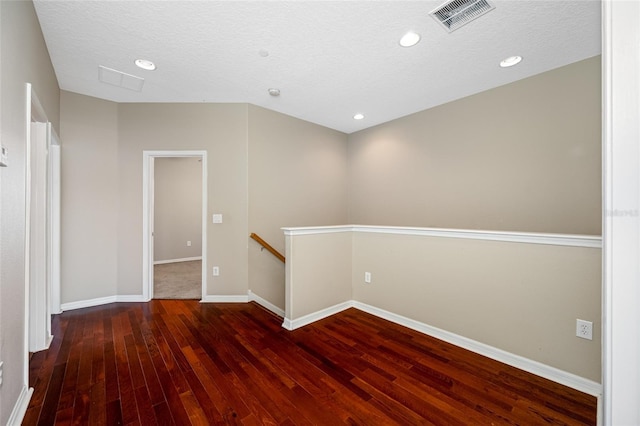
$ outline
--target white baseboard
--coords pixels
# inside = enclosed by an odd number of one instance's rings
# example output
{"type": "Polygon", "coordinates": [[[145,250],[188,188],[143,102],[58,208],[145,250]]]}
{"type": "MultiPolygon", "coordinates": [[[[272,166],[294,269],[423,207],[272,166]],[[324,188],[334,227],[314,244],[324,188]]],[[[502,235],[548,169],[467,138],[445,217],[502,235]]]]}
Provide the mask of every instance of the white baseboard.
{"type": "Polygon", "coordinates": [[[351,301],[351,306],[376,316],[420,332],[509,365],[594,396],[601,397],[603,388],[601,384],[544,364],[526,358],[476,341],[423,323],[356,301],[351,301]]]}
{"type": "Polygon", "coordinates": [[[202,256],[195,256],[197,257],[193,257],[174,259],[164,260],[154,261],[153,263],[154,265],[163,264],[173,263],[184,262],[202,260],[202,256]]]}
{"type": "Polygon", "coordinates": [[[248,298],[249,302],[254,301],[268,310],[281,317],[285,318],[285,311],[263,298],[257,295],[250,290],[248,292],[248,298]]]}
{"type": "Polygon", "coordinates": [[[141,295],[118,295],[116,296],[110,296],[72,302],[61,304],[61,311],[65,311],[79,309],[96,306],[112,303],[119,302],[144,302],[149,301],[141,295]]]}
{"type": "Polygon", "coordinates": [[[19,426],[21,425],[27,410],[30,399],[33,393],[34,389],[24,386],[21,391],[15,404],[12,411],[7,423],[7,426],[19,426]]]}
{"type": "Polygon", "coordinates": [[[284,318],[283,327],[286,329],[291,331],[330,316],[354,306],[353,305],[353,301],[349,301],[340,303],[322,310],[306,315],[300,318],[293,320],[288,319],[290,318],[284,318]]]}
{"type": "Polygon", "coordinates": [[[247,295],[206,295],[201,301],[201,303],[248,303],[249,300],[247,295]]]}
{"type": "Polygon", "coordinates": [[[79,309],[107,304],[116,302],[116,296],[108,296],[104,297],[65,303],[61,304],[61,310],[64,311],[79,309]]]}
{"type": "Polygon", "coordinates": [[[117,295],[116,298],[116,302],[147,302],[151,299],[146,299],[141,295],[117,295]]]}

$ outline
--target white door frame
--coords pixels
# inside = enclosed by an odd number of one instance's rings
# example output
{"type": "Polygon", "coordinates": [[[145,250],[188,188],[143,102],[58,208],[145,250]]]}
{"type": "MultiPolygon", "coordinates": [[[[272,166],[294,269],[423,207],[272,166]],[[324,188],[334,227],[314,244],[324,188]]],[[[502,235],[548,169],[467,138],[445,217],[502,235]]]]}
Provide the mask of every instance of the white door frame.
{"type": "Polygon", "coordinates": [[[51,227],[49,213],[50,209],[49,153],[51,128],[50,123],[36,121],[31,123],[31,131],[29,139],[30,160],[28,166],[29,198],[27,202],[29,206],[29,259],[30,317],[29,348],[30,352],[35,352],[47,349],[53,337],[51,331],[50,286],[51,282],[50,275],[50,233],[51,227]]]}
{"type": "Polygon", "coordinates": [[[49,290],[50,314],[58,314],[62,312],[61,305],[61,285],[60,281],[61,273],[61,233],[61,149],[59,140],[57,135],[52,128],[49,149],[49,212],[48,210],[50,228],[49,237],[49,277],[50,281],[49,290]]]}
{"type": "Polygon", "coordinates": [[[154,259],[153,255],[154,203],[154,158],[169,157],[184,157],[189,158],[196,157],[202,159],[202,294],[202,300],[205,296],[207,287],[207,217],[208,213],[207,190],[207,151],[143,151],[143,273],[143,300],[148,301],[153,298],[153,283],[154,259]]]}
{"type": "Polygon", "coordinates": [[[48,119],[45,111],[30,83],[25,83],[25,90],[25,217],[25,287],[24,310],[25,314],[24,325],[24,346],[23,385],[28,388],[29,380],[29,352],[48,348],[53,337],[51,333],[51,314],[59,312],[60,281],[59,277],[60,267],[60,210],[59,205],[60,179],[52,179],[51,173],[60,173],[60,159],[59,140],[48,119]],[[45,231],[45,235],[38,237],[38,243],[43,242],[45,257],[38,262],[38,274],[44,271],[44,286],[38,286],[36,291],[31,291],[32,281],[32,248],[32,187],[34,176],[32,169],[33,144],[32,137],[40,137],[37,146],[41,160],[46,157],[45,162],[40,161],[40,169],[37,173],[45,183],[39,187],[46,202],[44,217],[41,224],[45,231]],[[32,123],[46,123],[45,135],[32,135],[32,123]],[[53,295],[58,295],[58,304],[56,309],[52,299],[53,295]],[[53,151],[57,152],[55,156],[47,155],[53,151]]]}
{"type": "Polygon", "coordinates": [[[638,142],[640,135],[638,120],[640,111],[640,3],[631,1],[604,0],[603,5],[603,55],[602,59],[603,73],[603,294],[602,302],[603,327],[603,384],[604,392],[603,425],[640,425],[640,410],[638,406],[640,394],[640,271],[638,264],[640,257],[640,148],[638,142]]]}

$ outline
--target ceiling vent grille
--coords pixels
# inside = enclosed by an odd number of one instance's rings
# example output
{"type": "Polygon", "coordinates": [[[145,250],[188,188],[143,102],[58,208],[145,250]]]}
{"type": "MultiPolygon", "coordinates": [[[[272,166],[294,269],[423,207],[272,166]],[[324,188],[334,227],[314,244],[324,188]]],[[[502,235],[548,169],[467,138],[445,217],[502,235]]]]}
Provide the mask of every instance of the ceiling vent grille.
{"type": "Polygon", "coordinates": [[[102,82],[127,89],[140,92],[142,90],[144,83],[144,78],[139,77],[116,70],[99,65],[99,80],[102,82]]]}
{"type": "Polygon", "coordinates": [[[455,0],[445,3],[430,13],[449,33],[461,27],[475,19],[494,9],[496,7],[487,0],[455,0]]]}

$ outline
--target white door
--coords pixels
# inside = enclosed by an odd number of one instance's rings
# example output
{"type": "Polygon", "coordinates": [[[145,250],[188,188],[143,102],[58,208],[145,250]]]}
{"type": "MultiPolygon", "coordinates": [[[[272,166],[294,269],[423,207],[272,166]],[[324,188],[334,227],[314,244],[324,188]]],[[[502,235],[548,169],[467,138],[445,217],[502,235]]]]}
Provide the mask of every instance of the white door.
{"type": "Polygon", "coordinates": [[[46,123],[33,122],[31,126],[28,182],[30,188],[29,201],[29,261],[29,351],[34,352],[47,349],[52,339],[51,333],[49,292],[50,242],[49,231],[50,227],[49,204],[49,160],[48,153],[50,141],[50,126],[46,123]]]}

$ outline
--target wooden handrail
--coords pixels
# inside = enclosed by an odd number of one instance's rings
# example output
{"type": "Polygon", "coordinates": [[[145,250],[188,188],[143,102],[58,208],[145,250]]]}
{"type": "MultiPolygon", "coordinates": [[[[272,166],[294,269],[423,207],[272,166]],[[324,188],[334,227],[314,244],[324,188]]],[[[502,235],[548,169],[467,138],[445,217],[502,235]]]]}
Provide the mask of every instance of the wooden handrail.
{"type": "Polygon", "coordinates": [[[284,263],[285,261],[285,257],[259,236],[255,233],[251,233],[249,237],[253,239],[256,241],[263,247],[277,258],[284,263]]]}

